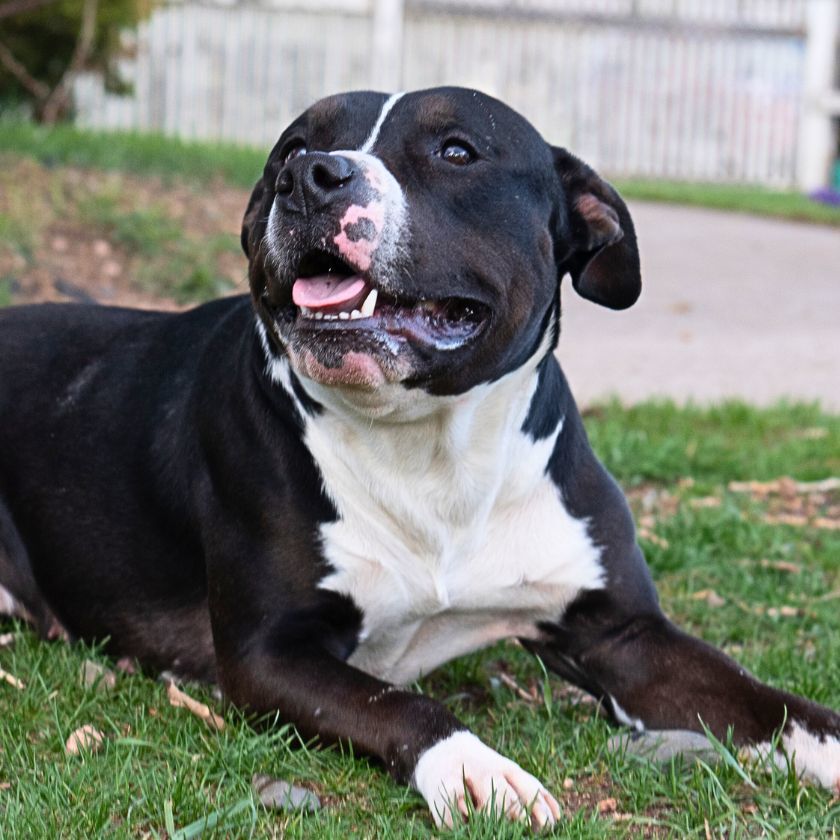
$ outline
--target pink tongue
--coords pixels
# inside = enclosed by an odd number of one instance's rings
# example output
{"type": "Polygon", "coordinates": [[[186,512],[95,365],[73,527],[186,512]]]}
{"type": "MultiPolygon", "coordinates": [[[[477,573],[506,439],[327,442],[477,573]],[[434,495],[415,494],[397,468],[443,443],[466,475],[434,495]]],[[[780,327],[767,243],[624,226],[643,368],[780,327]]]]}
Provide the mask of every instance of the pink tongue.
{"type": "Polygon", "coordinates": [[[342,278],[328,274],[307,278],[300,278],[295,281],[292,292],[293,302],[298,306],[302,306],[312,309],[319,309],[339,305],[357,297],[366,289],[366,281],[358,275],[342,278]]]}

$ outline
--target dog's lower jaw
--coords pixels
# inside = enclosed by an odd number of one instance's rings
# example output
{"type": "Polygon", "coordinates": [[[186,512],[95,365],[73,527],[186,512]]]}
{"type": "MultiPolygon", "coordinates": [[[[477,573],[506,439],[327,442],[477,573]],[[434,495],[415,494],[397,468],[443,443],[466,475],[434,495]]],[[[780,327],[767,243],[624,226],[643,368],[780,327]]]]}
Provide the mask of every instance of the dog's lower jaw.
{"type": "Polygon", "coordinates": [[[437,826],[454,827],[456,822],[468,818],[470,811],[486,812],[511,819],[528,821],[535,830],[553,825],[561,814],[560,806],[539,780],[508,759],[493,750],[466,729],[451,735],[424,751],[419,758],[412,779],[413,786],[425,798],[437,826]]]}

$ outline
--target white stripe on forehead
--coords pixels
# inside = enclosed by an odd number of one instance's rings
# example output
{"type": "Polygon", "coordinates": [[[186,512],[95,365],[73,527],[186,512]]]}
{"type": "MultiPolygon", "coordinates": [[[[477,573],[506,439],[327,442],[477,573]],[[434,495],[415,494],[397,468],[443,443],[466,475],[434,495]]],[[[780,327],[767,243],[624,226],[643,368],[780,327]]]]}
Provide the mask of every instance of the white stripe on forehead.
{"type": "Polygon", "coordinates": [[[377,139],[383,124],[389,113],[398,100],[403,96],[405,92],[399,92],[389,97],[384,104],[369,136],[359,150],[360,152],[369,153],[377,139]]]}

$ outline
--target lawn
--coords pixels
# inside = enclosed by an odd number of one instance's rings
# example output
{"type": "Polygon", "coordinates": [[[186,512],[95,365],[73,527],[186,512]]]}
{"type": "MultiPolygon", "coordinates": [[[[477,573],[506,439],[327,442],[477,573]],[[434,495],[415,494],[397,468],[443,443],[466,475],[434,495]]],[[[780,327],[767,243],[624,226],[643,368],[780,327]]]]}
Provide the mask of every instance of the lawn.
{"type": "MultiPolygon", "coordinates": [[[[125,673],[94,648],[40,642],[21,624],[0,626],[0,713],[0,817],[2,838],[179,837],[425,837],[433,833],[424,802],[350,751],[301,746],[292,730],[278,725],[257,732],[232,709],[225,709],[206,686],[182,687],[224,717],[221,732],[184,709],[171,707],[165,686],[150,676],[125,673]],[[269,812],[257,803],[250,784],[254,773],[285,779],[317,792],[324,807],[316,813],[269,812]],[[66,755],[68,736],[86,724],[105,735],[98,752],[66,755]],[[114,684],[84,685],[80,672],[91,659],[115,672],[114,684]]],[[[595,449],[626,489],[638,518],[641,539],[667,612],[683,625],[736,656],[746,667],[773,684],[840,708],[840,488],[824,479],[840,475],[840,419],[811,406],[785,405],[760,410],[736,403],[702,409],[652,402],[629,408],[610,402],[588,410],[586,421],[595,449]]],[[[244,288],[244,260],[238,252],[238,223],[263,154],[136,138],[106,140],[65,129],[47,133],[0,123],[0,305],[48,299],[118,302],[178,306],[244,288]]],[[[606,749],[612,729],[591,702],[557,678],[546,678],[537,662],[516,645],[508,642],[453,662],[415,687],[440,699],[491,744],[544,780],[567,812],[552,837],[836,837],[840,829],[840,801],[781,770],[736,763],[723,749],[720,765],[656,767],[606,749]]],[[[452,836],[486,838],[526,836],[521,828],[478,819],[452,836]]]]}
{"type": "MultiPolygon", "coordinates": [[[[80,130],[67,126],[44,128],[25,123],[0,120],[0,151],[29,155],[49,166],[67,165],[115,170],[170,179],[186,177],[196,182],[206,183],[217,177],[232,186],[250,188],[261,171],[268,151],[222,143],[196,143],[153,135],[102,133],[80,130]]],[[[840,225],[840,208],[818,203],[794,191],[768,189],[756,186],[618,178],[615,184],[626,198],[692,205],[835,225],[840,225]]]]}
{"type": "MultiPolygon", "coordinates": [[[[186,686],[187,692],[224,714],[225,728],[219,733],[185,710],[170,706],[164,686],[151,678],[117,672],[115,687],[84,687],[79,674],[86,659],[115,667],[94,649],[38,641],[23,627],[7,626],[15,641],[0,650],[0,667],[25,683],[23,690],[0,684],[0,796],[5,838],[58,837],[66,838],[163,836],[174,828],[186,838],[207,819],[214,825],[200,836],[311,837],[424,837],[432,830],[421,798],[391,783],[379,769],[345,751],[297,748],[294,733],[284,727],[257,733],[233,710],[224,710],[206,687],[186,686]],[[280,814],[256,805],[249,785],[256,772],[289,780],[316,791],[325,806],[317,813],[280,814]],[[88,723],[105,734],[103,748],[95,754],[65,756],[64,744],[70,733],[88,723]]],[[[736,403],[702,411],[651,403],[628,409],[609,403],[588,412],[587,422],[595,448],[627,489],[641,525],[642,542],[657,579],[665,609],[685,626],[722,647],[770,683],[840,707],[840,491],[813,482],[840,471],[840,420],[803,405],[757,410],[736,403]],[[798,482],[772,482],[780,476],[793,476],[798,482]]],[[[552,837],[729,836],[831,837],[840,823],[840,801],[782,771],[747,766],[742,772],[729,765],[657,768],[606,750],[612,728],[598,718],[596,707],[557,678],[545,679],[537,663],[514,643],[505,643],[455,662],[431,675],[416,687],[441,699],[486,740],[541,777],[563,802],[567,814],[552,837]]],[[[521,829],[479,821],[456,832],[459,837],[518,837],[521,829]]]]}

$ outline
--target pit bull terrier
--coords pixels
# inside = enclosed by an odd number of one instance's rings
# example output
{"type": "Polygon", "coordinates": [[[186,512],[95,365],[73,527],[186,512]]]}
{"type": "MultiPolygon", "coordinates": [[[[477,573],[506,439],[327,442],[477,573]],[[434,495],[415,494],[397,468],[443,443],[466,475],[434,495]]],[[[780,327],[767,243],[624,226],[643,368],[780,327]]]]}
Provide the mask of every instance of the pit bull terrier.
{"type": "Polygon", "coordinates": [[[719,651],[679,630],[663,615],[622,493],[591,451],[577,408],[557,360],[561,279],[568,274],[578,295],[617,310],[632,305],[641,291],[640,266],[632,219],[617,191],[568,151],[548,145],[524,118],[491,97],[465,89],[441,88],[408,94],[352,93],[320,100],[287,128],[272,151],[245,213],[241,241],[249,262],[250,296],[222,299],[181,314],[74,305],[30,306],[0,311],[0,606],[33,622],[46,636],[57,631],[78,639],[107,639],[110,652],[136,657],[146,667],[219,682],[229,701],[259,716],[271,712],[325,743],[348,741],[423,794],[437,824],[450,824],[470,809],[490,808],[541,827],[559,819],[560,806],[539,780],[477,739],[443,704],[403,687],[448,660],[508,637],[518,638],[553,671],[595,696],[616,721],[640,729],[708,729],[762,754],[776,741],[802,775],[832,788],[840,786],[840,715],[764,684],[719,651]]]}

